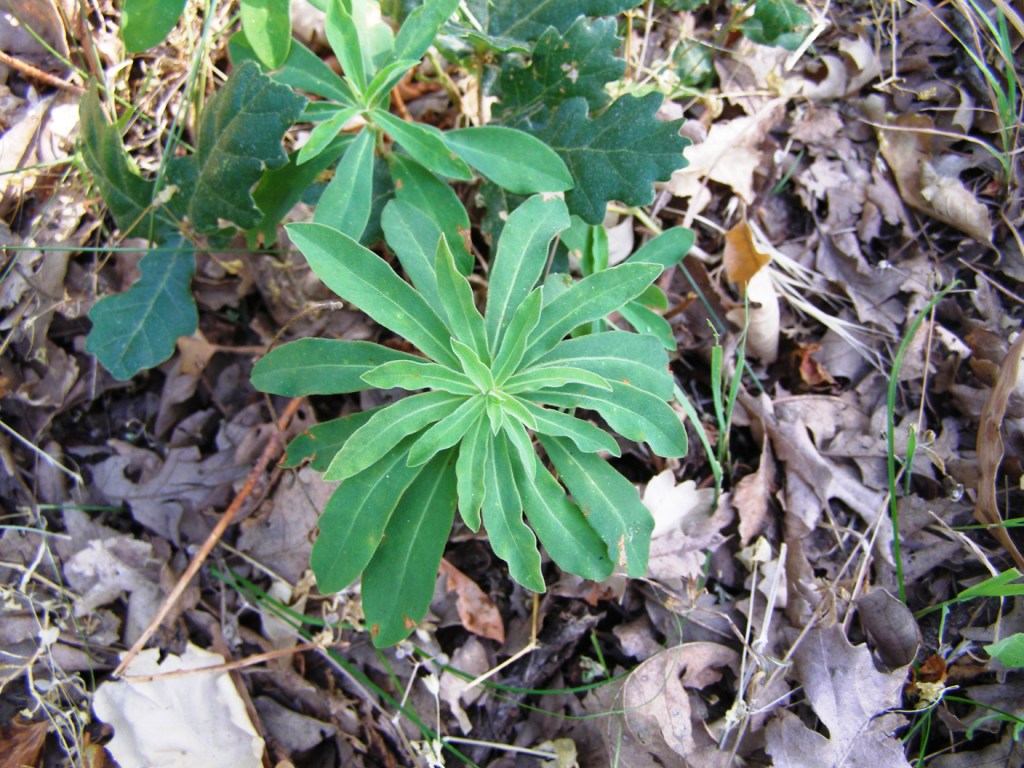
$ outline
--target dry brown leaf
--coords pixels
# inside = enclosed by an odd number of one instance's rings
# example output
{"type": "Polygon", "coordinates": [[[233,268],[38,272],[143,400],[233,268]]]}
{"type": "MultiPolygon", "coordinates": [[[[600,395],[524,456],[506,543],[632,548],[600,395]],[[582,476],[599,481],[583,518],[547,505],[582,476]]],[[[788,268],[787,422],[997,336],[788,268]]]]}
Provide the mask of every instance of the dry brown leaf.
{"type": "Polygon", "coordinates": [[[979,474],[976,505],[974,511],[975,518],[982,524],[990,526],[989,530],[1012,557],[1018,569],[1024,570],[1024,558],[1012,540],[1003,524],[997,501],[996,477],[1004,455],[1004,445],[1001,429],[1010,396],[1017,387],[1021,359],[1024,352],[1024,332],[1013,343],[999,371],[999,376],[982,410],[977,440],[977,447],[979,474]]]}
{"type": "Polygon", "coordinates": [[[884,589],[878,588],[856,600],[858,618],[881,661],[889,667],[905,667],[914,661],[922,642],[920,629],[912,612],[906,605],[884,589]]]}
{"type": "Polygon", "coordinates": [[[0,727],[0,768],[19,768],[23,766],[37,766],[43,748],[48,728],[48,722],[25,723],[15,719],[11,724],[0,727]]]}
{"type": "Polygon", "coordinates": [[[927,115],[908,114],[899,116],[888,122],[889,128],[876,126],[881,153],[892,171],[904,201],[911,206],[969,235],[982,243],[992,243],[993,227],[988,210],[956,177],[940,174],[933,164],[932,140],[929,131],[935,131],[934,123],[927,115]]]}
{"type": "Polygon", "coordinates": [[[473,633],[500,643],[505,642],[505,629],[501,615],[496,606],[487,594],[471,579],[445,559],[441,560],[440,571],[448,578],[448,591],[455,591],[457,595],[457,610],[464,628],[473,633]]]}
{"type": "Polygon", "coordinates": [[[766,751],[773,757],[775,768],[821,768],[825,766],[870,766],[874,768],[909,768],[902,743],[892,735],[906,721],[903,716],[885,711],[900,706],[902,687],[906,677],[906,666],[889,673],[876,670],[867,646],[851,646],[839,623],[826,627],[818,626],[810,629],[793,654],[793,673],[818,717],[829,733],[828,737],[809,728],[794,714],[785,710],[766,727],[766,751]]]}
{"type": "Polygon", "coordinates": [[[753,276],[771,261],[771,256],[759,251],[754,243],[753,234],[749,225],[744,217],[726,233],[723,261],[729,280],[735,283],[742,289],[753,276]]]}
{"type": "Polygon", "coordinates": [[[770,525],[771,509],[770,500],[776,489],[774,479],[776,467],[768,435],[765,432],[762,441],[761,459],[757,471],[747,475],[739,481],[732,495],[732,502],[739,516],[740,546],[744,547],[758,535],[765,532],[770,525]]]}

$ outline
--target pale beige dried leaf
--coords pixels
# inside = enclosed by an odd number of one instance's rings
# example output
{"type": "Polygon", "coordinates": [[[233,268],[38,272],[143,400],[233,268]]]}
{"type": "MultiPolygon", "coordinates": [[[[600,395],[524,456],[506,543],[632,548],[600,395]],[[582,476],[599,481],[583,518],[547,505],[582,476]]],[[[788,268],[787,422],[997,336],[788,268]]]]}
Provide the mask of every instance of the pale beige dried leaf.
{"type": "Polygon", "coordinates": [[[505,639],[505,628],[500,612],[487,594],[471,579],[445,559],[441,560],[440,570],[448,579],[448,591],[455,591],[457,595],[456,607],[461,621],[465,629],[475,634],[503,643],[505,639]]]}
{"type": "Polygon", "coordinates": [[[938,174],[930,162],[922,165],[920,177],[921,185],[921,197],[928,202],[935,217],[970,235],[980,242],[988,244],[992,240],[993,227],[987,207],[978,200],[958,178],[938,174]]]}

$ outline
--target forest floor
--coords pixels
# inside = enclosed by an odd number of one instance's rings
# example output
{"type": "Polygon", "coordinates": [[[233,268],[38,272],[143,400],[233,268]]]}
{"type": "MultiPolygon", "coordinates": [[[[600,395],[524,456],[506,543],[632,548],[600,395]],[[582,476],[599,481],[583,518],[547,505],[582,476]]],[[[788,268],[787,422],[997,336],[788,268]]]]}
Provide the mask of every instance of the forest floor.
{"type": "MultiPolygon", "coordinates": [[[[307,566],[317,515],[333,487],[312,470],[277,467],[280,443],[319,421],[374,404],[369,395],[310,399],[293,406],[253,390],[248,373],[278,335],[379,340],[382,330],[358,310],[323,310],[332,297],[296,251],[249,252],[242,237],[223,249],[199,251],[194,286],[201,329],[158,368],[118,382],[84,348],[92,305],[137,280],[140,242],[117,239],[75,152],[84,79],[61,63],[84,47],[110,76],[131,63],[118,36],[119,13],[112,1],[0,3],[0,129],[0,590],[0,765],[113,765],[103,747],[120,727],[160,738],[142,749],[184,750],[191,765],[250,765],[226,750],[266,749],[263,765],[694,766],[1024,766],[1024,649],[1018,541],[1024,450],[1024,335],[1021,149],[1022,18],[1004,1],[803,3],[817,34],[803,51],[756,44],[739,31],[731,3],[648,4],[622,22],[629,81],[667,94],[660,116],[685,119],[688,166],[657,187],[653,204],[642,209],[612,206],[606,223],[612,257],[622,259],[660,228],[683,225],[696,231],[696,247],[663,281],[678,347],[671,370],[698,413],[724,471],[717,500],[711,460],[693,429],[687,457],[664,461],[633,445],[618,462],[656,518],[677,520],[654,539],[647,578],[586,582],[545,563],[548,592],[536,598],[514,583],[481,534],[457,524],[446,550],[430,613],[407,643],[377,651],[363,628],[357,587],[332,597],[319,594],[307,566]],[[230,673],[160,675],[142,695],[108,687],[119,656],[142,635],[225,509],[234,502],[238,515],[149,641],[182,667],[224,663],[230,673]],[[18,12],[51,47],[50,52],[13,20],[18,12]],[[159,720],[130,695],[162,702],[159,720]],[[747,317],[737,282],[749,285],[747,317]]],[[[145,103],[157,127],[171,120],[200,22],[189,18],[124,79],[125,95],[145,103]]],[[[460,118],[439,88],[409,80],[398,87],[407,107],[447,128],[460,118]]],[[[134,128],[125,140],[144,171],[157,155],[157,133],[134,128]]],[[[210,83],[230,67],[225,49],[213,45],[210,83]]],[[[451,67],[452,82],[468,85],[473,75],[451,67]]],[[[473,188],[457,190],[473,210],[473,188]]]]}

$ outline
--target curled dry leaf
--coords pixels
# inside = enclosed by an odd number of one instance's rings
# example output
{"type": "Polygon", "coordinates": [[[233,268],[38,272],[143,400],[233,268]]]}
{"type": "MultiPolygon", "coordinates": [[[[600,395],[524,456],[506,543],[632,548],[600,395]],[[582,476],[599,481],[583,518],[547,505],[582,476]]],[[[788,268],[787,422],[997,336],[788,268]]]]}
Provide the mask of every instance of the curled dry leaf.
{"type": "Polygon", "coordinates": [[[457,595],[457,610],[464,628],[473,633],[500,643],[505,642],[505,632],[503,620],[496,606],[487,594],[471,579],[445,559],[441,560],[440,571],[448,578],[448,591],[455,591],[457,595]]]}
{"type": "Polygon", "coordinates": [[[1021,359],[1024,352],[1024,332],[1013,343],[999,371],[999,375],[983,408],[980,419],[977,443],[979,478],[974,516],[981,524],[990,526],[989,530],[1012,557],[1018,569],[1024,570],[1024,558],[1012,540],[998,511],[996,477],[1005,452],[1001,429],[1010,396],[1017,387],[1021,359]]]}
{"type": "MultiPolygon", "coordinates": [[[[727,233],[723,259],[730,279],[739,284],[745,290],[749,315],[746,321],[747,332],[746,349],[764,364],[769,364],[777,360],[780,331],[780,306],[770,267],[771,255],[763,252],[756,247],[751,227],[744,218],[727,233]]],[[[727,315],[732,322],[744,325],[744,308],[729,310],[727,315]]]]}
{"type": "Polygon", "coordinates": [[[739,517],[739,530],[741,546],[746,546],[756,536],[766,531],[770,527],[771,497],[776,489],[774,479],[776,467],[768,434],[764,433],[762,444],[761,460],[757,471],[747,475],[739,481],[732,495],[732,501],[739,517]]]}

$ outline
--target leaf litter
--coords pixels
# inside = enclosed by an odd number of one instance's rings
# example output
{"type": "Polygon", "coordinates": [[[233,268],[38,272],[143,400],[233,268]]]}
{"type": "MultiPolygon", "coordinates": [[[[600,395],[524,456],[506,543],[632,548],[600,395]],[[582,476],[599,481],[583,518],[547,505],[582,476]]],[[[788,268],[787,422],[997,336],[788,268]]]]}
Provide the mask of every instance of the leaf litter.
{"type": "MultiPolygon", "coordinates": [[[[1003,525],[1019,505],[1024,416],[1017,372],[1021,348],[1019,124],[1006,126],[972,52],[987,47],[996,82],[1019,76],[999,62],[975,4],[888,6],[843,3],[809,47],[795,52],[712,31],[730,21],[724,8],[635,10],[631,16],[628,72],[671,93],[661,113],[685,120],[690,166],[672,176],[646,211],[616,210],[613,252],[621,259],[659,228],[681,223],[697,230],[697,248],[664,282],[678,348],[672,367],[713,448],[728,439],[725,484],[720,494],[702,450],[665,462],[625,445],[623,462],[657,522],[647,578],[593,584],[546,569],[550,593],[534,607],[467,529],[452,537],[427,619],[409,642],[380,655],[366,644],[358,588],[331,597],[316,593],[306,568],[317,511],[329,491],[309,468],[269,470],[250,494],[237,524],[169,617],[143,660],[153,673],[195,657],[200,665],[282,652],[250,674],[200,673],[129,684],[158,699],[183,718],[148,725],[141,708],[108,693],[129,682],[100,682],[144,627],[246,478],[277,418],[247,384],[252,355],[280,331],[379,341],[380,331],[355,308],[315,311],[330,298],[297,255],[200,254],[194,286],[201,328],[163,367],[125,384],[108,378],[84,350],[85,312],[111,288],[131,284],[141,253],[107,258],[82,246],[139,246],[110,239],[94,198],[76,175],[48,170],[73,154],[80,95],[11,68],[1,83],[3,280],[0,284],[0,452],[2,639],[8,662],[0,678],[1,746],[23,763],[78,754],[82,764],[101,765],[103,748],[124,766],[164,764],[124,750],[133,728],[144,751],[158,738],[190,754],[207,739],[236,733],[237,766],[266,759],[301,765],[426,765],[432,728],[480,766],[537,765],[537,753],[584,765],[969,766],[1020,762],[1020,672],[988,657],[985,646],[1024,631],[1018,596],[1011,591],[957,602],[963,591],[1020,564],[1016,528],[1003,525]],[[894,404],[900,563],[887,507],[886,387],[897,347],[926,300],[956,277],[963,285],[939,305],[907,348],[894,404]],[[746,329],[746,352],[731,424],[715,420],[710,325],[733,356],[746,329]],[[696,42],[714,58],[701,91],[682,86],[671,56],[696,42]],[[219,718],[200,730],[197,706],[219,718]]],[[[71,37],[55,4],[0,4],[4,52],[47,72],[64,66],[14,21],[19,13],[63,54],[71,37]]],[[[152,115],[127,132],[147,170],[180,95],[157,104],[138,75],[124,71],[115,84],[152,115]]],[[[178,89],[192,31],[186,22],[143,70],[178,89]]],[[[121,61],[114,3],[100,0],[89,33],[104,67],[121,61]]],[[[304,403],[291,431],[376,403],[347,400],[304,403]]],[[[454,110],[437,91],[409,89],[408,109],[454,110]]],[[[452,68],[458,90],[474,91],[474,79],[452,68]]],[[[1014,32],[1020,15],[997,1],[1014,32]]],[[[78,6],[62,3],[75,24],[78,6]]]]}

